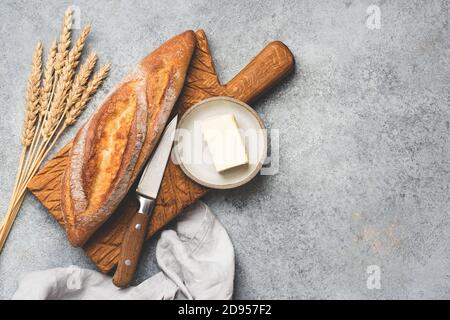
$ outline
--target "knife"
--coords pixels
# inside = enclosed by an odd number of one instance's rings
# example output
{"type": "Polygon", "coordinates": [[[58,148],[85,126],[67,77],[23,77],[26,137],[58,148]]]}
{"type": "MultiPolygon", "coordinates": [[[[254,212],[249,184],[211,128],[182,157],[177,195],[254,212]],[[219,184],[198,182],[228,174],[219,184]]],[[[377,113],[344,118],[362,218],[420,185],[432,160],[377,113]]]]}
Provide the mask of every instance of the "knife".
{"type": "Polygon", "coordinates": [[[155,205],[156,199],[167,163],[171,151],[177,124],[177,115],[167,126],[155,151],[146,165],[136,190],[137,198],[139,202],[139,208],[132,220],[126,232],[122,243],[119,262],[115,273],[113,277],[113,283],[119,287],[127,287],[133,278],[139,259],[142,246],[146,236],[150,217],[155,205]]]}

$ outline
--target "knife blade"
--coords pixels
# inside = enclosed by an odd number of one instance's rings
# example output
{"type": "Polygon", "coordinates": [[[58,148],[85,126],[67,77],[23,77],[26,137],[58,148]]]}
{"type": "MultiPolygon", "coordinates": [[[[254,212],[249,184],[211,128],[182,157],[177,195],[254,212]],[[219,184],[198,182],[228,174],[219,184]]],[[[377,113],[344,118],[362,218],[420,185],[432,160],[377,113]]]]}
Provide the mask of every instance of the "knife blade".
{"type": "Polygon", "coordinates": [[[140,179],[136,192],[141,195],[150,198],[156,199],[162,179],[163,175],[170,153],[175,135],[175,131],[177,123],[177,115],[167,126],[160,141],[156,150],[147,164],[140,179]]]}
{"type": "Polygon", "coordinates": [[[172,147],[177,125],[178,116],[175,116],[167,126],[163,133],[158,145],[156,149],[147,163],[144,169],[136,190],[136,195],[139,202],[139,208],[137,212],[134,216],[125,234],[121,247],[121,251],[118,265],[115,273],[113,277],[113,283],[119,287],[127,287],[133,278],[139,259],[142,246],[146,236],[151,213],[152,213],[168,160],[172,147]]]}

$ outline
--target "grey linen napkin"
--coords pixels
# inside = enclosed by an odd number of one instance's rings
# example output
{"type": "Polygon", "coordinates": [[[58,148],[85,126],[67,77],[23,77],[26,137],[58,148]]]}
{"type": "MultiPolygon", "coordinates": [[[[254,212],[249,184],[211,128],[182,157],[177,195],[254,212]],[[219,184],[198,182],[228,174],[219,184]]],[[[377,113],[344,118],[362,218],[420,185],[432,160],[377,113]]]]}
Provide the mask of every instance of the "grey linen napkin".
{"type": "Polygon", "coordinates": [[[235,266],[234,251],[231,241],[226,231],[221,223],[205,204],[199,201],[185,210],[177,224],[176,229],[163,231],[157,244],[156,251],[157,262],[162,271],[149,278],[137,286],[124,289],[119,289],[112,284],[111,277],[92,270],[84,269],[74,266],[66,268],[57,268],[27,273],[20,278],[18,288],[12,299],[171,299],[181,298],[194,299],[231,299],[233,292],[234,270],[235,266]]]}

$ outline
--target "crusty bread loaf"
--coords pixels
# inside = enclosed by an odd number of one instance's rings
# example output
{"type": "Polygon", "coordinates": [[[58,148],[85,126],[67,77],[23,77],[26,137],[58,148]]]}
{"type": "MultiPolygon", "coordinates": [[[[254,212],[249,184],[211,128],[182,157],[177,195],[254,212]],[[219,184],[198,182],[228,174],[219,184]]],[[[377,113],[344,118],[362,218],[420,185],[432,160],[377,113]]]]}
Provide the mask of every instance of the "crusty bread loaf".
{"type": "Polygon", "coordinates": [[[61,205],[69,240],[75,246],[81,246],[112,214],[136,178],[155,146],[164,128],[173,107],[183,86],[185,77],[195,46],[195,34],[191,31],[186,31],[168,41],[141,61],[135,69],[127,75],[105,100],[93,115],[75,136],[69,159],[69,164],[64,172],[61,205]]]}

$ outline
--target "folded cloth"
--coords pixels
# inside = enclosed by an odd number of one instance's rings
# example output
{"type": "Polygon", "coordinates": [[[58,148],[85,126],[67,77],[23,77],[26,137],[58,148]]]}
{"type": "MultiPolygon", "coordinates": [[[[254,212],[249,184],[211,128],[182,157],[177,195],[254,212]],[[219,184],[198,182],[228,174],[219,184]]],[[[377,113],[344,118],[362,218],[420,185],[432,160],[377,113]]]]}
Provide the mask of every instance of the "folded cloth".
{"type": "Polygon", "coordinates": [[[156,274],[135,287],[120,289],[113,285],[111,277],[92,270],[84,269],[74,266],[31,272],[24,275],[20,278],[18,288],[12,299],[171,299],[231,299],[233,292],[234,270],[235,266],[234,257],[234,250],[230,239],[224,227],[204,203],[199,201],[185,210],[177,224],[176,229],[163,231],[157,244],[156,251],[157,262],[162,271],[156,274]]]}

